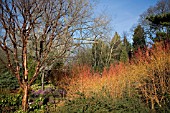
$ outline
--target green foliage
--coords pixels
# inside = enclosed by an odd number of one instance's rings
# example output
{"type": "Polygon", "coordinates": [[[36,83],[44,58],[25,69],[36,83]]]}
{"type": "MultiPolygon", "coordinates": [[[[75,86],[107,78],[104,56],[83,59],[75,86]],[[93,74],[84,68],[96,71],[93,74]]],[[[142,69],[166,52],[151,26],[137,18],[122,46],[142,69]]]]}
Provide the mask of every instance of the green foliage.
{"type": "Polygon", "coordinates": [[[13,75],[8,71],[4,70],[5,71],[1,72],[0,77],[0,88],[10,89],[13,90],[20,87],[19,86],[19,85],[15,76],[13,75]]]}
{"type": "Polygon", "coordinates": [[[170,20],[169,22],[170,18],[170,13],[164,13],[166,14],[161,14],[153,16],[150,16],[145,19],[149,20],[151,23],[151,25],[150,25],[152,29],[154,29],[156,32],[156,36],[153,40],[154,42],[158,42],[166,40],[170,40],[169,38],[170,34],[170,20]],[[160,26],[161,30],[157,28],[159,28],[160,26]]]}
{"type": "Polygon", "coordinates": [[[43,97],[39,97],[35,99],[34,103],[30,104],[29,107],[29,111],[32,112],[32,111],[35,112],[42,110],[44,110],[46,106],[47,105],[43,105],[43,103],[45,100],[45,98],[43,97]]]}
{"type": "Polygon", "coordinates": [[[6,112],[10,113],[15,111],[18,110],[21,104],[22,100],[22,96],[19,94],[11,94],[7,93],[5,94],[0,94],[0,100],[1,98],[0,103],[0,112],[4,113],[8,113],[6,112]]]}
{"type": "Polygon", "coordinates": [[[165,13],[167,14],[162,14],[154,16],[147,17],[146,19],[147,19],[151,22],[153,22],[151,23],[157,25],[170,26],[170,20],[169,22],[170,17],[170,13],[165,13]]]}
{"type": "Polygon", "coordinates": [[[122,43],[120,39],[120,37],[117,32],[116,32],[113,38],[112,39],[108,45],[106,42],[105,42],[101,40],[96,41],[99,42],[94,44],[93,43],[92,50],[92,56],[93,60],[92,61],[92,65],[94,69],[100,72],[103,71],[104,66],[105,67],[109,67],[111,63],[116,63],[120,61],[120,55],[122,47],[122,43]]]}
{"type": "MultiPolygon", "coordinates": [[[[15,76],[10,73],[10,70],[7,69],[4,63],[0,61],[0,90],[2,87],[2,89],[6,88],[4,89],[11,89],[12,90],[18,88],[19,86],[18,82],[15,76]]],[[[6,58],[5,52],[1,49],[0,50],[0,55],[1,53],[0,59],[4,59],[2,60],[6,61],[5,57],[6,58]]]]}
{"type": "Polygon", "coordinates": [[[122,42],[121,42],[119,34],[116,32],[115,32],[114,36],[111,41],[110,44],[110,46],[109,51],[110,49],[109,54],[109,64],[114,63],[118,63],[116,62],[120,61],[120,55],[122,47],[122,42]]]}
{"type": "MultiPolygon", "coordinates": [[[[84,51],[82,50],[79,51],[77,55],[78,59],[77,61],[81,64],[85,64],[92,65],[92,66],[95,71],[102,72],[104,67],[108,67],[113,63],[117,63],[121,60],[120,59],[122,48],[122,42],[118,33],[116,31],[114,36],[109,43],[107,43],[104,41],[100,39],[96,40],[97,43],[94,43],[92,46],[92,48],[85,49],[84,51]]],[[[128,42],[126,38],[124,40],[125,51],[127,51],[125,55],[127,61],[128,54],[126,54],[130,51],[131,47],[130,43],[128,42]]]]}
{"type": "Polygon", "coordinates": [[[84,96],[86,95],[80,94],[79,93],[80,97],[74,100],[70,100],[66,102],[64,106],[59,109],[58,112],[63,113],[103,113],[101,112],[105,113],[113,111],[113,100],[109,98],[105,98],[102,96],[96,95],[98,94],[93,94],[89,97],[84,96]]]}
{"type": "Polygon", "coordinates": [[[157,104],[155,104],[155,111],[158,113],[170,113],[170,94],[165,93],[164,98],[165,96],[164,102],[160,103],[162,104],[162,107],[161,107],[157,104]]]}
{"type": "Polygon", "coordinates": [[[120,56],[120,61],[125,63],[126,62],[128,61],[128,54],[126,50],[126,47],[124,46],[123,45],[122,50],[120,56]]]}
{"type": "MultiPolygon", "coordinates": [[[[92,55],[92,48],[82,48],[84,49],[80,48],[78,51],[76,58],[77,56],[77,61],[76,62],[80,65],[92,65],[92,58],[93,60],[92,55]]],[[[94,46],[94,45],[93,44],[93,46],[94,46]]]]}
{"type": "Polygon", "coordinates": [[[87,97],[83,94],[79,94],[80,96],[79,98],[72,100],[67,101],[64,106],[60,107],[57,112],[64,113],[110,113],[108,112],[115,113],[149,113],[149,111],[150,109],[146,106],[142,102],[139,98],[135,97],[129,97],[127,96],[123,98],[119,99],[113,99],[111,96],[108,91],[103,90],[102,92],[95,94],[96,93],[92,93],[90,97],[87,97]]]}
{"type": "Polygon", "coordinates": [[[134,31],[133,40],[133,45],[134,51],[135,51],[140,48],[140,49],[144,49],[142,48],[146,47],[145,35],[144,30],[141,26],[142,25],[138,25],[134,31]]]}
{"type": "Polygon", "coordinates": [[[125,95],[127,96],[122,97],[124,98],[118,99],[117,99],[115,103],[116,103],[115,106],[115,113],[150,113],[150,111],[149,107],[146,106],[141,100],[138,96],[134,96],[132,97],[125,95]]]}
{"type": "MultiPolygon", "coordinates": [[[[34,59],[29,55],[28,58],[28,65],[27,63],[28,67],[28,71],[29,69],[28,74],[28,79],[30,80],[33,76],[35,72],[36,63],[34,59]]],[[[41,82],[41,78],[39,75],[38,78],[37,78],[35,83],[40,84],[41,82]]]]}
{"type": "MultiPolygon", "coordinates": [[[[146,37],[151,39],[150,40],[146,40],[152,43],[155,42],[163,40],[161,38],[161,40],[156,36],[157,32],[163,32],[169,34],[170,34],[170,7],[169,9],[170,5],[169,6],[170,2],[169,0],[168,0],[158,0],[156,4],[154,6],[150,6],[141,16],[140,14],[140,21],[139,21],[142,26],[143,27],[144,27],[146,35],[148,36],[146,37]]],[[[168,38],[167,36],[166,38],[168,38]]]]}
{"type": "Polygon", "coordinates": [[[123,39],[122,49],[120,55],[120,61],[125,63],[126,62],[127,62],[129,58],[128,54],[131,50],[131,45],[128,41],[125,35],[123,39]]]}
{"type": "Polygon", "coordinates": [[[148,37],[149,38],[153,41],[150,42],[158,42],[168,38],[168,34],[170,37],[170,10],[169,6],[170,2],[169,0],[158,0],[157,4],[155,4],[155,5],[148,8],[141,16],[140,21],[142,26],[143,26],[148,37]],[[157,34],[159,34],[158,32],[166,33],[166,36],[162,37],[157,34]]]}
{"type": "Polygon", "coordinates": [[[132,47],[130,46],[132,46],[130,42],[129,44],[129,41],[128,41],[126,36],[124,36],[123,41],[123,45],[126,49],[126,51],[128,54],[130,50],[131,52],[132,47]]]}
{"type": "Polygon", "coordinates": [[[163,113],[169,113],[170,111],[170,94],[166,93],[163,95],[165,95],[165,99],[164,103],[161,104],[163,105],[162,108],[158,107],[158,109],[156,108],[158,112],[163,113]]]}
{"type": "Polygon", "coordinates": [[[107,59],[108,49],[108,45],[103,41],[101,40],[96,41],[99,42],[94,44],[93,43],[92,50],[92,65],[95,70],[101,72],[103,70],[104,66],[106,66],[107,59]]]}

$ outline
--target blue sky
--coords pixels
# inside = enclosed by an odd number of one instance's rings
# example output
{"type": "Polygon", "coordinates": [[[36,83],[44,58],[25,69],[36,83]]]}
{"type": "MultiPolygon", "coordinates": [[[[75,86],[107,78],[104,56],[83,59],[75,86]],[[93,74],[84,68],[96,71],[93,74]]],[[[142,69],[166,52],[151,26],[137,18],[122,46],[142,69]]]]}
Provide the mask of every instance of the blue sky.
{"type": "Polygon", "coordinates": [[[116,30],[119,34],[120,35],[122,35],[124,31],[128,33],[130,33],[130,29],[138,22],[139,16],[140,15],[145,11],[151,6],[154,6],[157,2],[159,0],[93,0],[96,1],[97,8],[95,8],[95,12],[98,13],[106,13],[112,21],[111,22],[111,26],[113,29],[113,34],[116,30]]]}

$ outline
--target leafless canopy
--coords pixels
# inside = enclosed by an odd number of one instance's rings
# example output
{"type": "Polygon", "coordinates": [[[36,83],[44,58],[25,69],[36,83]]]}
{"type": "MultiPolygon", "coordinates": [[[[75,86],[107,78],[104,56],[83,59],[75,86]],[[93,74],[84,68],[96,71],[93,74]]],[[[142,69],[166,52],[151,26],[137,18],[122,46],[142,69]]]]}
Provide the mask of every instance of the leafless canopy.
{"type": "Polygon", "coordinates": [[[35,80],[39,74],[44,64],[50,59],[62,57],[68,53],[73,47],[78,45],[74,44],[81,41],[79,40],[84,40],[88,39],[93,40],[91,37],[95,35],[96,37],[103,36],[103,32],[105,32],[109,21],[104,20],[104,18],[100,17],[96,18],[92,17],[92,8],[88,0],[0,0],[0,48],[3,52],[4,58],[0,57],[0,61],[16,76],[21,87],[21,88],[25,89],[25,94],[27,93],[27,89],[35,80]],[[28,57],[34,58],[35,68],[33,77],[28,79],[29,70],[28,65],[28,57]],[[79,41],[74,40],[78,38],[79,41]]]}
{"type": "MultiPolygon", "coordinates": [[[[0,29],[1,27],[0,45],[1,49],[5,51],[5,57],[8,59],[6,60],[1,59],[1,63],[2,62],[16,75],[19,81],[22,81],[19,74],[21,66],[23,69],[23,76],[30,70],[27,70],[27,59],[28,55],[32,56],[36,62],[36,69],[33,78],[30,82],[31,83],[34,81],[39,72],[40,67],[46,62],[46,60],[53,56],[53,58],[61,57],[67,52],[75,45],[74,36],[79,38],[84,39],[92,35],[96,31],[93,29],[98,28],[103,25],[108,23],[106,22],[101,23],[100,18],[96,19],[92,18],[91,6],[89,5],[89,1],[85,0],[1,0],[0,11],[0,29]]],[[[23,82],[20,82],[21,87],[23,82]]]]}

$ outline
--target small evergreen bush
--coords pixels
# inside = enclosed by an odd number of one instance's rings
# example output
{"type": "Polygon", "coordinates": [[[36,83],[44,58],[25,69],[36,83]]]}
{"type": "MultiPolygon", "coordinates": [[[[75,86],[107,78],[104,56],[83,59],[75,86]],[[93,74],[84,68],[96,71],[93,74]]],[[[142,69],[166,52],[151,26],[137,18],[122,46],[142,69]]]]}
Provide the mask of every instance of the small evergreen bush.
{"type": "Polygon", "coordinates": [[[7,93],[9,94],[0,94],[0,113],[12,113],[17,110],[18,110],[21,104],[22,100],[22,96],[18,94],[11,94],[7,93]]]}
{"type": "Polygon", "coordinates": [[[150,111],[149,107],[144,104],[140,99],[141,98],[136,97],[132,97],[126,96],[128,97],[124,97],[120,99],[117,99],[115,103],[115,108],[114,113],[150,113],[150,111]]]}
{"type": "Polygon", "coordinates": [[[68,100],[65,104],[65,105],[59,108],[58,112],[65,113],[149,113],[150,109],[143,103],[142,102],[139,98],[135,97],[129,97],[129,96],[121,98],[122,99],[114,99],[110,96],[108,92],[102,92],[100,93],[93,93],[90,97],[86,97],[86,96],[82,94],[81,93],[79,98],[72,100],[68,100]]]}
{"type": "Polygon", "coordinates": [[[90,97],[86,97],[85,95],[81,94],[79,98],[72,100],[68,100],[65,104],[65,105],[59,108],[58,112],[65,113],[96,113],[94,112],[99,113],[103,113],[112,112],[114,107],[113,100],[110,98],[105,98],[96,94],[91,95],[90,97]]]}
{"type": "Polygon", "coordinates": [[[10,72],[5,70],[6,71],[1,72],[0,75],[0,88],[4,89],[5,87],[5,89],[14,90],[17,88],[19,88],[19,85],[15,76],[11,75],[10,72]]]}

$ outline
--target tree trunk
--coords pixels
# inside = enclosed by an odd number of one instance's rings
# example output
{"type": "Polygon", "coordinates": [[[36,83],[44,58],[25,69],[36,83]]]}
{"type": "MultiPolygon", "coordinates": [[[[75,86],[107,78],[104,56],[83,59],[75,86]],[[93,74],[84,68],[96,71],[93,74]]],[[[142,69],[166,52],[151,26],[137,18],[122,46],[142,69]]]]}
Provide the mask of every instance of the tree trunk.
{"type": "Polygon", "coordinates": [[[43,71],[41,80],[42,86],[42,90],[44,90],[44,71],[43,71]]]}
{"type": "Polygon", "coordinates": [[[24,85],[23,93],[22,104],[22,108],[24,111],[25,113],[27,111],[28,107],[28,85],[26,85],[28,84],[24,85]]]}

